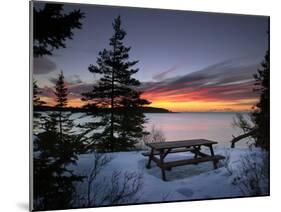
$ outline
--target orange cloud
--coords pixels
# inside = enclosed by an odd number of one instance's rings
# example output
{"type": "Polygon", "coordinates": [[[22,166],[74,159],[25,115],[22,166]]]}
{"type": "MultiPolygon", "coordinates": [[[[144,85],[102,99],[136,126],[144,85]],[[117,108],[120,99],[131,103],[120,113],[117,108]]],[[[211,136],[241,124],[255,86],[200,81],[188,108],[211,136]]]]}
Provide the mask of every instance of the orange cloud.
{"type": "Polygon", "coordinates": [[[142,93],[142,98],[146,98],[153,103],[149,106],[155,107],[159,107],[168,109],[176,112],[191,111],[198,111],[202,112],[205,111],[247,111],[252,110],[252,106],[256,104],[258,99],[257,94],[253,92],[254,82],[252,81],[239,84],[214,86],[203,87],[192,90],[190,88],[177,90],[165,88],[165,90],[162,88],[142,93]]]}

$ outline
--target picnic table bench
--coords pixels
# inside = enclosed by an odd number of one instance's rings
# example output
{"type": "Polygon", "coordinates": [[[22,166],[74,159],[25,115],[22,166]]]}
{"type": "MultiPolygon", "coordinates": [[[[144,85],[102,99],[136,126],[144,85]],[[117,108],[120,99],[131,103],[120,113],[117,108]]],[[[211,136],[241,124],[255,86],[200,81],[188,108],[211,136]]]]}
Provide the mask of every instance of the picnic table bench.
{"type": "Polygon", "coordinates": [[[191,164],[197,164],[203,162],[212,161],[214,168],[216,170],[218,161],[224,159],[225,157],[221,155],[214,155],[213,145],[218,143],[216,141],[212,141],[204,139],[191,139],[193,140],[174,141],[162,142],[148,143],[147,146],[151,148],[149,152],[141,153],[145,156],[149,156],[148,162],[145,168],[151,168],[151,161],[154,161],[159,168],[161,169],[162,173],[162,178],[165,182],[166,180],[165,170],[170,171],[173,167],[191,164]],[[169,154],[176,153],[180,152],[190,152],[194,154],[194,157],[190,159],[177,160],[173,161],[164,161],[165,157],[169,154]],[[202,146],[208,147],[210,151],[210,155],[200,151],[202,146]],[[159,154],[159,158],[155,157],[159,154]]]}

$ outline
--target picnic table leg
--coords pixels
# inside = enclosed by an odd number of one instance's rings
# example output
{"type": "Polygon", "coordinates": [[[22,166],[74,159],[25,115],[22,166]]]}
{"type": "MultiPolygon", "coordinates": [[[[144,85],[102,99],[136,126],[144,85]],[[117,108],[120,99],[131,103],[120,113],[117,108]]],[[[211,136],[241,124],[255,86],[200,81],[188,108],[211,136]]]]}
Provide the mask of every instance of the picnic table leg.
{"type": "MultiPolygon", "coordinates": [[[[197,159],[198,157],[198,151],[200,151],[200,146],[194,146],[194,153],[193,151],[194,155],[194,159],[197,159]]],[[[194,163],[196,165],[199,163],[194,163]]]]}
{"type": "Polygon", "coordinates": [[[198,155],[198,151],[197,153],[198,150],[197,147],[194,147],[194,159],[197,159],[198,155]]]}
{"type": "Polygon", "coordinates": [[[160,150],[160,166],[162,174],[162,177],[163,181],[166,181],[165,169],[163,164],[164,162],[164,154],[163,150],[160,150]]]}
{"type": "MultiPolygon", "coordinates": [[[[171,149],[167,149],[163,154],[163,161],[165,157],[170,153],[172,149],[170,148],[171,149]]],[[[172,167],[168,167],[167,169],[166,167],[166,170],[171,171],[172,169],[172,167]]]]}
{"type": "Polygon", "coordinates": [[[146,166],[147,169],[150,169],[151,167],[151,163],[154,152],[154,150],[155,149],[151,148],[151,152],[150,153],[148,162],[146,166]]]}
{"type": "MultiPolygon", "coordinates": [[[[210,145],[209,148],[210,148],[211,156],[214,157],[214,153],[212,145],[210,145]]],[[[213,163],[214,169],[217,169],[217,161],[213,160],[213,163]]]]}

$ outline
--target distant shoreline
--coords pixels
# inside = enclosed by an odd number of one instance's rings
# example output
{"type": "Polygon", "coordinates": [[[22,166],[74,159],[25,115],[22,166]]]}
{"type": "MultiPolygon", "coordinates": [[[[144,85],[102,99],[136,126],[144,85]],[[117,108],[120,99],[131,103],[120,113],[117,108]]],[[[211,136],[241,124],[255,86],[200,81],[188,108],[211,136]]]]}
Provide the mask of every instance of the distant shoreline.
{"type": "MultiPolygon", "coordinates": [[[[39,106],[34,108],[34,111],[40,112],[49,111],[67,111],[75,113],[78,112],[92,112],[96,111],[99,112],[103,109],[98,109],[96,108],[92,110],[91,110],[87,108],[80,108],[70,107],[60,108],[60,109],[56,107],[48,106],[39,106]]],[[[149,107],[143,107],[138,109],[144,113],[178,113],[163,108],[149,107]]],[[[105,108],[104,110],[106,110],[105,108]]]]}
{"type": "MultiPolygon", "coordinates": [[[[250,113],[253,111],[185,111],[181,112],[175,111],[171,111],[167,109],[163,108],[151,107],[143,107],[139,109],[144,113],[250,113]]],[[[75,113],[78,112],[89,112],[90,110],[86,108],[79,108],[71,107],[68,107],[60,109],[60,111],[67,111],[75,113]]],[[[34,108],[34,110],[39,112],[50,111],[59,111],[57,107],[49,106],[42,106],[34,108]]]]}

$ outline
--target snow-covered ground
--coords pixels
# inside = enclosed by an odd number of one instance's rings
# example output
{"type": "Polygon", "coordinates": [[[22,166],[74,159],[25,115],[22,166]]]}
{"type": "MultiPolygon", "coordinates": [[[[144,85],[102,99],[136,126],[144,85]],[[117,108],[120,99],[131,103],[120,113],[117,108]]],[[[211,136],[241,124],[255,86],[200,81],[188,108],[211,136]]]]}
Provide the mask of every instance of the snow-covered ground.
{"type": "MultiPolygon", "coordinates": [[[[99,180],[103,180],[110,177],[114,171],[123,172],[132,172],[141,174],[143,184],[139,193],[140,199],[139,197],[138,202],[156,202],[163,201],[184,200],[205,199],[227,197],[236,197],[246,195],[241,192],[241,188],[235,183],[236,171],[241,170],[241,158],[247,155],[252,155],[252,157],[261,158],[262,152],[258,149],[251,150],[247,149],[233,149],[215,148],[215,153],[217,154],[230,155],[229,164],[233,173],[232,175],[221,162],[218,169],[214,170],[212,162],[199,163],[198,165],[187,165],[173,168],[171,171],[166,171],[167,182],[161,179],[161,170],[152,162],[152,169],[146,169],[145,165],[148,159],[141,154],[141,151],[110,153],[104,154],[113,158],[104,168],[99,175],[100,175],[99,180]]],[[[87,173],[92,169],[94,158],[93,154],[85,154],[80,155],[76,165],[71,167],[76,173],[83,174],[87,173]]],[[[174,160],[175,158],[179,158],[193,156],[186,153],[176,153],[167,156],[166,160],[174,160]]],[[[86,182],[77,184],[77,188],[81,193],[86,192],[86,182]]]]}
{"type": "MultiPolygon", "coordinates": [[[[199,163],[198,165],[188,165],[173,168],[171,171],[166,171],[166,175],[167,181],[163,181],[161,177],[161,170],[152,162],[151,170],[145,168],[148,158],[143,156],[140,151],[106,153],[101,155],[112,158],[110,162],[102,168],[100,172],[93,182],[89,185],[89,177],[94,166],[95,157],[94,153],[79,155],[76,165],[69,165],[69,169],[73,170],[75,174],[85,176],[84,181],[75,184],[77,199],[81,199],[76,202],[77,207],[86,206],[92,206],[101,204],[98,200],[94,203],[92,201],[103,198],[105,194],[111,191],[110,188],[116,186],[112,180],[114,173],[119,173],[118,178],[119,183],[117,187],[122,187],[125,173],[132,173],[141,176],[142,186],[137,194],[137,198],[127,199],[125,203],[140,203],[170,201],[204,199],[258,195],[264,195],[268,194],[268,176],[258,176],[262,173],[253,173],[258,175],[253,178],[254,187],[258,183],[262,190],[248,193],[245,185],[252,183],[244,172],[248,169],[261,169],[260,167],[256,167],[255,163],[264,159],[264,153],[259,149],[255,149],[249,150],[247,142],[239,141],[237,147],[241,148],[230,149],[229,138],[236,134],[229,126],[231,122],[233,114],[187,114],[172,116],[175,114],[148,114],[148,118],[152,123],[166,123],[161,119],[168,120],[169,126],[161,124],[160,129],[164,130],[167,140],[178,140],[184,138],[194,138],[202,135],[209,139],[219,141],[214,149],[216,154],[225,155],[227,159],[220,163],[218,169],[214,170],[212,162],[199,163]],[[209,131],[210,126],[208,122],[206,126],[201,124],[205,122],[211,118],[216,123],[215,127],[219,132],[213,130],[209,131]],[[252,164],[245,164],[245,158],[250,156],[252,164]],[[198,124],[194,124],[188,119],[198,120],[198,124]],[[184,123],[187,119],[193,124],[184,123]],[[197,132],[196,136],[192,134],[195,130],[197,132]],[[90,195],[91,203],[87,203],[90,195]]],[[[74,119],[76,124],[82,124],[90,120],[90,116],[83,116],[83,113],[75,113],[72,118],[74,119]]],[[[193,157],[193,155],[186,153],[169,154],[166,160],[173,160],[182,158],[193,157]]],[[[34,151],[34,158],[39,153],[34,151]]],[[[102,204],[113,204],[109,202],[104,202],[102,204]]],[[[144,148],[141,142],[139,147],[144,148]]],[[[204,149],[208,154],[210,150],[204,149]]],[[[78,131],[81,128],[73,128],[78,131]]],[[[34,142],[36,142],[36,136],[34,136],[34,142]]],[[[258,170],[258,172],[262,172],[265,170],[258,170]]]]}

